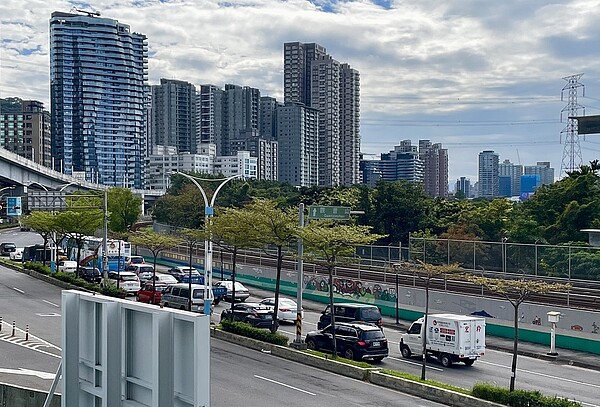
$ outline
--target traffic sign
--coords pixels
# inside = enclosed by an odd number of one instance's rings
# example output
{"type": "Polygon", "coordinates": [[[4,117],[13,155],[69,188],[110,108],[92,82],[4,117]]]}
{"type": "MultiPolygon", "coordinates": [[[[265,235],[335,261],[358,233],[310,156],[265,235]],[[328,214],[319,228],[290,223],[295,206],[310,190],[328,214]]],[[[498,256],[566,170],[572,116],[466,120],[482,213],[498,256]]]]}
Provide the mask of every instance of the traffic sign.
{"type": "Polygon", "coordinates": [[[351,208],[342,206],[322,206],[314,205],[308,207],[308,217],[311,219],[325,219],[342,220],[346,220],[350,219],[350,212],[351,208]]]}
{"type": "Polygon", "coordinates": [[[7,212],[7,216],[21,216],[22,212],[21,207],[21,197],[7,197],[6,200],[7,212]]]}

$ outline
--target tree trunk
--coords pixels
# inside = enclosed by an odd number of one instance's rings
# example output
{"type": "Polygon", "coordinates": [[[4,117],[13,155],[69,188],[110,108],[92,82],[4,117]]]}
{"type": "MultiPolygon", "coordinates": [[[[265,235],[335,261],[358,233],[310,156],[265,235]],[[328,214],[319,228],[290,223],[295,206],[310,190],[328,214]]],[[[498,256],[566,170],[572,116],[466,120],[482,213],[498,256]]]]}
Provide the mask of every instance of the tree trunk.
{"type": "Polygon", "coordinates": [[[76,277],[79,278],[80,276],[80,267],[81,247],[83,243],[82,242],[78,242],[77,247],[77,258],[76,273],[76,277]]]}
{"type": "Polygon", "coordinates": [[[421,331],[422,339],[421,337],[422,343],[422,361],[421,376],[421,380],[425,380],[426,372],[426,360],[427,326],[428,322],[429,302],[429,285],[430,281],[429,277],[426,281],[425,294],[426,292],[426,300],[425,313],[423,325],[421,331]]]}
{"type": "MultiPolygon", "coordinates": [[[[156,267],[158,252],[157,253],[153,253],[153,272],[152,285],[153,295],[155,295],[156,289],[156,267]]],[[[152,302],[154,304],[156,304],[155,297],[153,297],[152,302]]]]}
{"type": "Polygon", "coordinates": [[[518,337],[519,317],[518,313],[519,307],[519,303],[515,303],[517,304],[513,304],[514,310],[514,331],[513,352],[511,370],[510,386],[509,389],[511,392],[514,391],[515,386],[516,374],[517,363],[518,349],[518,337]]]}
{"type": "Polygon", "coordinates": [[[42,263],[44,267],[46,264],[46,260],[47,246],[48,240],[47,235],[45,235],[44,240],[44,245],[43,256],[42,263]]]}
{"type": "Polygon", "coordinates": [[[282,264],[282,247],[278,245],[277,260],[276,285],[275,288],[275,302],[274,309],[273,320],[271,328],[271,332],[274,333],[277,331],[279,325],[278,322],[279,298],[280,296],[280,284],[282,264]]]}
{"type": "Polygon", "coordinates": [[[333,353],[333,357],[336,358],[338,354],[337,353],[337,346],[335,328],[335,318],[334,307],[333,284],[333,269],[331,266],[328,271],[329,275],[329,298],[330,302],[331,322],[332,331],[333,353]]]}

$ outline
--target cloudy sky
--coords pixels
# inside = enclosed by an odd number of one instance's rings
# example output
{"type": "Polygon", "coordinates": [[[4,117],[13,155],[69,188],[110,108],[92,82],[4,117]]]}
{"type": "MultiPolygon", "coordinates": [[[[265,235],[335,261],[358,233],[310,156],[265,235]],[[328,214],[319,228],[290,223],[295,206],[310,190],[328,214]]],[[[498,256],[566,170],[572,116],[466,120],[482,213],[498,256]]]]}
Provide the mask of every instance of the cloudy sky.
{"type": "MultiPolygon", "coordinates": [[[[149,79],[151,84],[157,84],[161,77],[186,80],[197,85],[210,83],[221,86],[227,83],[257,87],[264,94],[283,100],[283,42],[316,42],[326,47],[329,54],[359,70],[361,75],[361,148],[368,158],[377,158],[406,138],[417,144],[420,138],[442,143],[449,151],[450,184],[462,175],[477,180],[477,154],[486,149],[500,153],[500,159],[531,166],[537,161],[550,161],[559,176],[564,148],[560,134],[565,126],[566,116],[560,117],[569,95],[561,102],[561,91],[567,83],[563,77],[583,73],[578,99],[588,116],[600,113],[600,0],[501,0],[412,0],[337,1],[317,0],[233,0],[220,2],[211,0],[101,0],[90,2],[44,0],[2,0],[0,7],[0,96],[39,99],[49,105],[49,45],[48,22],[52,11],[69,11],[74,7],[99,11],[102,15],[130,25],[132,30],[146,34],[149,42],[149,79]]],[[[600,157],[600,135],[580,139],[583,164],[600,157]]]]}

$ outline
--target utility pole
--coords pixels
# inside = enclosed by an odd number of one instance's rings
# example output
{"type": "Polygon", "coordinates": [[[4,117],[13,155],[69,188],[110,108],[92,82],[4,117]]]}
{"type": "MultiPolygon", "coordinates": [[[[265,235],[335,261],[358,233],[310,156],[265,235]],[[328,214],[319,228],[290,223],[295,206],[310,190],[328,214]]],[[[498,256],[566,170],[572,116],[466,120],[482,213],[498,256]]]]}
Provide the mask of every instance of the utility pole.
{"type": "MultiPolygon", "coordinates": [[[[306,349],[306,345],[302,339],[302,313],[303,305],[302,307],[303,285],[303,254],[304,250],[302,238],[298,238],[298,250],[297,275],[297,305],[296,328],[296,337],[292,345],[295,349],[306,349]]],[[[304,228],[304,209],[305,211],[304,203],[299,203],[299,224],[300,228],[304,228]]]]}
{"type": "Polygon", "coordinates": [[[108,238],[108,210],[107,195],[107,191],[105,188],[104,193],[103,205],[104,221],[104,227],[103,250],[103,276],[104,280],[108,280],[108,259],[107,252],[108,246],[107,242],[108,238]]]}

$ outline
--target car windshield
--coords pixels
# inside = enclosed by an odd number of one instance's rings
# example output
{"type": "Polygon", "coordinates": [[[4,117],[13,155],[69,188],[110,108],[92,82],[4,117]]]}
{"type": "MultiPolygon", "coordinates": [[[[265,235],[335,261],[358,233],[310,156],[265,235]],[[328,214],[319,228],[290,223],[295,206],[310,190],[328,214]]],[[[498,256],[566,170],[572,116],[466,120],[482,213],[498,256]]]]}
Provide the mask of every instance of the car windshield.
{"type": "Polygon", "coordinates": [[[364,331],[363,334],[363,339],[368,340],[374,340],[383,339],[385,338],[383,332],[380,330],[375,330],[371,331],[364,331]]]}
{"type": "Polygon", "coordinates": [[[193,290],[193,298],[198,299],[203,299],[204,297],[204,290],[202,289],[197,289],[193,290]]]}
{"type": "Polygon", "coordinates": [[[246,290],[246,286],[245,288],[241,283],[237,282],[235,284],[235,290],[237,291],[246,290]]]}
{"type": "Polygon", "coordinates": [[[381,314],[377,308],[367,308],[362,311],[362,318],[360,319],[367,320],[377,320],[381,318],[381,314]]]}

